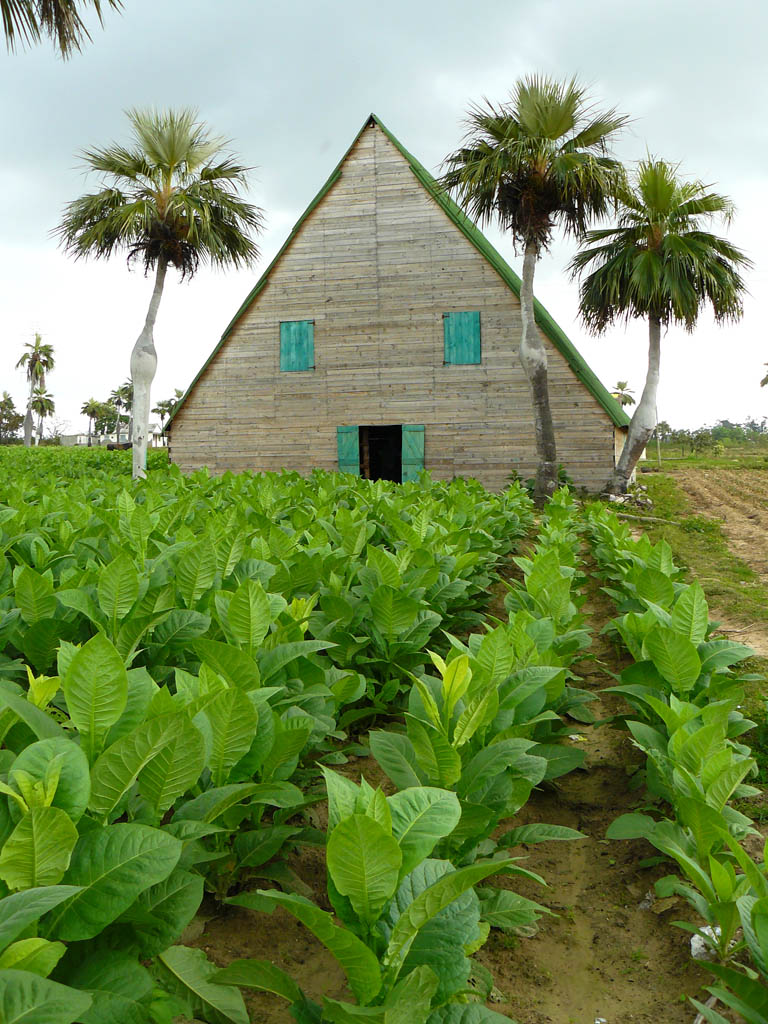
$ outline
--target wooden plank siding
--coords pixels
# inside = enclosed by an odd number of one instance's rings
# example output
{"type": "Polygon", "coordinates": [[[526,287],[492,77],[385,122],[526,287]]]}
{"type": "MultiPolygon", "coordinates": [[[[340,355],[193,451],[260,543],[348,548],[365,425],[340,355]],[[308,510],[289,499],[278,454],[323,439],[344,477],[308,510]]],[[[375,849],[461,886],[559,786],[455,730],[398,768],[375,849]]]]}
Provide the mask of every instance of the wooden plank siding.
{"type": "MultiPolygon", "coordinates": [[[[518,359],[521,324],[519,299],[417,180],[406,159],[376,123],[368,124],[347,156],[339,177],[305,221],[252,303],[247,307],[184,401],[172,423],[171,456],[185,472],[207,465],[211,471],[337,469],[337,425],[425,424],[425,466],[437,477],[474,476],[490,489],[501,489],[514,469],[524,478],[533,474],[536,462],[530,392],[518,359]],[[482,360],[479,365],[444,365],[443,313],[472,310],[481,313],[482,360]],[[314,320],[314,370],[280,373],[280,321],[314,320]]],[[[614,466],[614,425],[609,415],[581,382],[556,347],[545,337],[549,360],[550,393],[559,458],[577,484],[597,491],[614,466]]]]}

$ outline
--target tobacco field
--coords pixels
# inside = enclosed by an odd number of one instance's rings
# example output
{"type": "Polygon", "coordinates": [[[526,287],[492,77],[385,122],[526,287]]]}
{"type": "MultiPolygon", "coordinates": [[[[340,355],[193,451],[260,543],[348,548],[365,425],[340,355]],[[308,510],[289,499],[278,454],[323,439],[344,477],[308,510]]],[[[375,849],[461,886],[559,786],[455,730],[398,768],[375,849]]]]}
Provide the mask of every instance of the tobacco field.
{"type": "Polygon", "coordinates": [[[625,784],[636,792],[635,809],[612,821],[606,842],[644,840],[656,872],[655,895],[686,908],[679,926],[699,937],[708,980],[686,1011],[714,1024],[768,1022],[768,861],[747,851],[760,836],[742,801],[759,794],[749,737],[756,724],[742,714],[751,648],[715,633],[700,583],[686,583],[668,542],[638,537],[601,503],[582,504],[563,488],[540,514],[518,483],[495,495],[466,480],[393,484],[336,474],[183,475],[159,464],[137,488],[121,453],[0,449],[0,1023],[5,1024],[246,1024],[264,1019],[312,1024],[502,1024],[496,981],[482,950],[498,934],[521,947],[549,915],[543,878],[525,863],[538,844],[583,842],[579,829],[519,817],[532,797],[584,768],[579,732],[610,727],[626,735],[642,762],[625,784]],[[332,956],[343,981],[330,994],[311,993],[275,950],[218,964],[187,934],[204,907],[247,909],[252,926],[288,914],[332,956]],[[599,721],[580,675],[595,640],[585,609],[589,576],[612,604],[604,634],[623,656],[624,670],[603,682],[622,710],[599,721]],[[296,867],[305,858],[322,863],[322,892],[309,890],[296,867]],[[489,612],[489,593],[503,596],[489,612]]]}

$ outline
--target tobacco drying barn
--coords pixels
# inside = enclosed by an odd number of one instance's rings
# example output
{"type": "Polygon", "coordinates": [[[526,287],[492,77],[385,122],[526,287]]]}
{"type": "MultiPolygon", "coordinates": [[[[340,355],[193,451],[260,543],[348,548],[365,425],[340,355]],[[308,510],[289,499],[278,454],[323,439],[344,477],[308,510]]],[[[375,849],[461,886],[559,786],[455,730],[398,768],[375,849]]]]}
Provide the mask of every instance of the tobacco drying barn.
{"type": "MultiPolygon", "coordinates": [[[[493,247],[375,115],[371,116],[237,313],[178,406],[170,422],[172,460],[185,471],[207,466],[212,472],[290,469],[308,473],[314,466],[398,481],[413,480],[424,467],[438,478],[473,476],[490,489],[504,488],[513,470],[525,478],[534,474],[536,459],[530,391],[517,355],[521,331],[518,277],[493,247]]],[[[547,346],[551,403],[559,457],[576,484],[597,491],[607,480],[622,442],[628,418],[543,307],[537,303],[536,320],[547,346]]]]}

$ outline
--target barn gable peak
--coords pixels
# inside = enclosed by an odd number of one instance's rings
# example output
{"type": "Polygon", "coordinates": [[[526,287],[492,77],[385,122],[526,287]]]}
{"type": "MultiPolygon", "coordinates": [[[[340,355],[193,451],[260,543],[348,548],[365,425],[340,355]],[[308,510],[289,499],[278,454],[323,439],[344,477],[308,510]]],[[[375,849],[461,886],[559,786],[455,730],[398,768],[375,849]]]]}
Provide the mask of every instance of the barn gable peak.
{"type": "MultiPolygon", "coordinates": [[[[435,179],[384,124],[373,111],[367,118],[339,162],[294,226],[283,244],[229,323],[216,346],[176,406],[167,423],[167,429],[203,374],[227,340],[235,326],[268,283],[270,275],[310,215],[320,204],[341,176],[344,164],[367,128],[375,127],[385,135],[407,162],[415,178],[458,229],[493,268],[519,300],[521,287],[521,279],[477,227],[438,185],[435,179]]],[[[534,298],[536,323],[565,359],[576,376],[606,412],[616,426],[625,427],[629,424],[629,417],[591,369],[571,341],[538,300],[534,298]]]]}

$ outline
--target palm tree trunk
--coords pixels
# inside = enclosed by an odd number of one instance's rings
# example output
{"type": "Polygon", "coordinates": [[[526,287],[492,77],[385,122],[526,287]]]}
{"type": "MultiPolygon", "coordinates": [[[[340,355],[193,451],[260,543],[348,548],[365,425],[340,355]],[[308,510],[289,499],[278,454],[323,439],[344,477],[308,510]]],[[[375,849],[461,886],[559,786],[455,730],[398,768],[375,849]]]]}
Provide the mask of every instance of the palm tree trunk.
{"type": "Polygon", "coordinates": [[[130,369],[134,390],[132,414],[134,429],[134,436],[132,454],[132,479],[146,479],[146,467],[151,385],[155,375],[157,364],[157,357],[153,339],[153,330],[161,298],[168,263],[161,259],[158,263],[154,288],[146,318],[144,327],[136,342],[131,355],[130,369]]]}
{"type": "Polygon", "coordinates": [[[31,407],[31,403],[34,389],[34,381],[30,377],[30,388],[26,413],[24,423],[24,445],[28,447],[32,446],[33,441],[34,423],[33,415],[31,407]]]}
{"type": "Polygon", "coordinates": [[[37,445],[39,446],[42,439],[43,429],[43,416],[44,415],[40,414],[38,419],[37,440],[37,445]]]}
{"type": "Polygon", "coordinates": [[[520,360],[531,388],[536,445],[538,460],[534,493],[534,500],[540,507],[555,490],[557,474],[556,445],[548,392],[548,363],[546,350],[535,324],[533,285],[535,266],[539,253],[539,244],[530,239],[525,245],[521,293],[522,336],[520,346],[520,360]]]}
{"type": "Polygon", "coordinates": [[[89,416],[88,440],[88,447],[92,447],[92,417],[89,416]]]}
{"type": "Polygon", "coordinates": [[[660,346],[661,324],[659,318],[651,317],[649,321],[649,355],[647,375],[642,395],[630,422],[627,438],[614,472],[606,486],[606,492],[617,494],[625,494],[631,477],[656,425],[656,403],[660,366],[660,346]]]}

